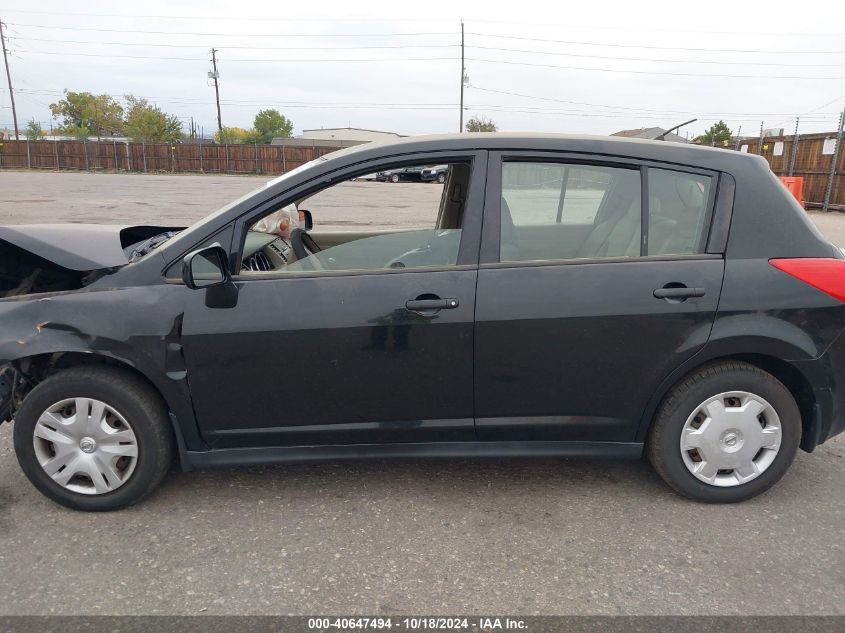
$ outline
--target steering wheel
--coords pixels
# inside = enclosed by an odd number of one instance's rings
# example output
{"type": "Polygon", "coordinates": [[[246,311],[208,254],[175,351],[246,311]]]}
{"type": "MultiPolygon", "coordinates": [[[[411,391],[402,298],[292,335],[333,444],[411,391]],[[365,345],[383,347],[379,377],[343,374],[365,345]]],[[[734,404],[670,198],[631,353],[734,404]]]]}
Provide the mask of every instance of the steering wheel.
{"type": "Polygon", "coordinates": [[[291,232],[290,236],[291,246],[298,260],[302,260],[307,258],[311,255],[321,252],[321,248],[307,232],[299,228],[294,228],[291,232]]]}

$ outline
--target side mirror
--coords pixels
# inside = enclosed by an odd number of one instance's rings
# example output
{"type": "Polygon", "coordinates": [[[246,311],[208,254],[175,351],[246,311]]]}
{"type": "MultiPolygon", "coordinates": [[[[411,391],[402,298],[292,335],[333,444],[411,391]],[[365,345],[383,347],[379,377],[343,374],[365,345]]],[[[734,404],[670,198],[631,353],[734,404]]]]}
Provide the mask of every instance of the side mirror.
{"type": "Polygon", "coordinates": [[[182,276],[183,281],[188,288],[195,289],[201,289],[224,285],[231,282],[231,275],[228,265],[228,255],[218,242],[210,246],[199,249],[186,255],[183,261],[182,276]]]}
{"type": "Polygon", "coordinates": [[[312,214],[309,210],[301,209],[298,211],[300,224],[304,229],[306,231],[310,231],[313,227],[313,219],[312,214]]]}

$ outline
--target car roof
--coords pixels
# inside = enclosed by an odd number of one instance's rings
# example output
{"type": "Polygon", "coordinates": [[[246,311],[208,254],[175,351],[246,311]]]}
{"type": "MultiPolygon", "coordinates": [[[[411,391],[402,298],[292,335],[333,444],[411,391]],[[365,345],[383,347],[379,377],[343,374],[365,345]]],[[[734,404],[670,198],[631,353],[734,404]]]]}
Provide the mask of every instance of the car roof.
{"type": "Polygon", "coordinates": [[[765,161],[762,157],[726,149],[674,142],[609,136],[538,133],[509,133],[476,133],[425,135],[362,144],[330,153],[326,158],[344,158],[364,160],[386,155],[435,151],[498,150],[543,151],[556,151],[607,155],[677,163],[727,171],[765,161]]]}

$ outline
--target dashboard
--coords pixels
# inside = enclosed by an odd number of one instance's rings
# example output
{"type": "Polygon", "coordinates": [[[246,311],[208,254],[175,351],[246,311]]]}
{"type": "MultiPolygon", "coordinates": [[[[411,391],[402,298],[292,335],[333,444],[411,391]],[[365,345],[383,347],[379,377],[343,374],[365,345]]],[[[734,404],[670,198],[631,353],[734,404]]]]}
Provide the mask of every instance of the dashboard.
{"type": "Polygon", "coordinates": [[[244,248],[241,268],[241,272],[266,272],[278,269],[297,260],[289,243],[277,235],[253,231],[249,231],[247,235],[244,248]]]}

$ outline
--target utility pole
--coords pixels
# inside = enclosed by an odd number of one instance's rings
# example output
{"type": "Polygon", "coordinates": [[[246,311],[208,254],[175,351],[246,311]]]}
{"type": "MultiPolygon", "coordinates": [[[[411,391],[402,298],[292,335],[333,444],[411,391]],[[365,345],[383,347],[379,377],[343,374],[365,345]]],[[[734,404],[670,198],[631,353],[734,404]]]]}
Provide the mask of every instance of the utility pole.
{"type": "Polygon", "coordinates": [[[15,132],[15,140],[19,140],[19,132],[16,113],[16,109],[9,67],[5,38],[3,31],[4,24],[0,20],[0,43],[2,43],[2,50],[4,59],[5,69],[7,77],[9,92],[15,132]]]}
{"type": "Polygon", "coordinates": [[[463,132],[464,96],[465,77],[464,38],[464,24],[461,20],[461,66],[460,89],[460,104],[459,127],[459,133],[463,132]]]}
{"type": "Polygon", "coordinates": [[[737,130],[736,139],[734,150],[739,151],[741,139],[741,134],[742,126],[740,125],[737,130]]]}
{"type": "Polygon", "coordinates": [[[213,79],[214,83],[216,100],[217,114],[218,130],[222,133],[222,124],[220,104],[219,93],[219,86],[218,81],[219,77],[219,73],[217,69],[216,54],[217,50],[213,48],[211,49],[213,70],[209,75],[213,79]]]}
{"type": "Polygon", "coordinates": [[[794,170],[797,154],[798,143],[799,139],[798,135],[799,123],[799,119],[800,118],[796,117],[795,129],[791,151],[790,162],[788,172],[788,176],[793,176],[794,170]]]}
{"type": "Polygon", "coordinates": [[[763,138],[764,138],[763,134],[764,128],[763,129],[764,122],[761,121],[760,128],[760,133],[758,146],[758,150],[757,154],[762,155],[763,138]]]}
{"type": "Polygon", "coordinates": [[[829,210],[830,200],[832,192],[833,184],[835,178],[838,159],[841,149],[843,133],[843,128],[845,125],[845,109],[840,116],[838,129],[831,166],[830,172],[826,189],[823,207],[823,211],[826,212],[829,210]]]}

